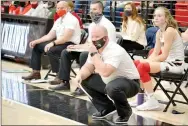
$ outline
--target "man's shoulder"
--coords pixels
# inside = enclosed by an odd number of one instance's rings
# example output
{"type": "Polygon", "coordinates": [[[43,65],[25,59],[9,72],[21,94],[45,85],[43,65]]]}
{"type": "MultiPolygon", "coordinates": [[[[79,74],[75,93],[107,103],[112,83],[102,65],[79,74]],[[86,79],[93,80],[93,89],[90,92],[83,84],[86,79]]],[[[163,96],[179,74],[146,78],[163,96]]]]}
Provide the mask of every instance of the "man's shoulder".
{"type": "Polygon", "coordinates": [[[62,18],[60,17],[53,23],[55,24],[59,24],[61,22],[62,18]]]}
{"type": "Polygon", "coordinates": [[[105,26],[109,25],[107,26],[113,26],[115,29],[115,27],[109,19],[107,19],[104,15],[100,23],[101,24],[105,26]]]}
{"type": "Polygon", "coordinates": [[[77,19],[74,15],[69,12],[68,12],[65,18],[67,19],[64,19],[69,21],[67,22],[76,21],[77,21],[77,19]]]}
{"type": "Polygon", "coordinates": [[[88,28],[90,28],[96,25],[93,21],[92,23],[90,23],[88,28]]]}
{"type": "Polygon", "coordinates": [[[118,54],[116,53],[121,54],[125,53],[125,50],[118,44],[113,42],[109,42],[108,47],[107,47],[110,52],[116,52],[114,53],[118,54]]]}
{"type": "Polygon", "coordinates": [[[113,25],[111,21],[104,16],[103,17],[103,18],[100,23],[102,25],[108,29],[111,28],[112,29],[113,27],[114,31],[116,29],[114,25],[113,25]]]}

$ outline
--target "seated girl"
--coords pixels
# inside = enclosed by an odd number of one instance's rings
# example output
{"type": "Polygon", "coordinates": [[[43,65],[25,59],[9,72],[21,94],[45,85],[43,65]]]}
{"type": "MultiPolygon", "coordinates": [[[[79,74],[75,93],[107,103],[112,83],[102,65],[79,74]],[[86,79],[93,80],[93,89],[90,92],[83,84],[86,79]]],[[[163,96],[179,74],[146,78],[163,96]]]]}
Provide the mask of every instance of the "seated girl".
{"type": "Polygon", "coordinates": [[[155,110],[160,108],[159,104],[154,95],[152,83],[149,73],[167,72],[176,73],[183,73],[184,69],[183,65],[184,63],[184,48],[182,39],[180,33],[179,34],[177,23],[172,16],[167,8],[161,7],[159,7],[155,9],[154,16],[154,24],[160,28],[157,32],[156,37],[156,43],[154,49],[154,50],[148,59],[138,60],[134,61],[137,68],[139,72],[143,88],[144,88],[148,97],[146,101],[146,102],[141,105],[137,106],[138,111],[139,110],[155,110]]]}
{"type": "Polygon", "coordinates": [[[145,32],[145,27],[144,22],[142,18],[138,16],[138,13],[135,5],[136,4],[128,2],[130,3],[125,4],[124,9],[123,19],[122,26],[122,30],[121,34],[124,40],[121,46],[127,51],[138,50],[142,50],[147,44],[147,42],[145,32]]]}

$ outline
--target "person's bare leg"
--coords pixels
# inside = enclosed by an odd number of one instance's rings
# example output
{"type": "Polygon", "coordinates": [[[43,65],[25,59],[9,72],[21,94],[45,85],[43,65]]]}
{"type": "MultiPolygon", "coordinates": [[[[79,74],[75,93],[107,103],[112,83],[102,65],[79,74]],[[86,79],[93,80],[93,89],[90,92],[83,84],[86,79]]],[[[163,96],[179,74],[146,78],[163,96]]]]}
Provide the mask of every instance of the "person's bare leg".
{"type": "MultiPolygon", "coordinates": [[[[158,102],[153,95],[154,93],[153,89],[152,80],[149,81],[142,84],[145,90],[148,97],[148,100],[144,103],[141,105],[137,106],[137,110],[155,110],[159,108],[159,104],[158,102]]],[[[150,73],[156,73],[160,72],[160,62],[151,62],[149,63],[150,67],[150,73]]]]}
{"type": "MultiPolygon", "coordinates": [[[[156,73],[160,72],[160,62],[151,62],[149,63],[150,67],[150,73],[156,73]]],[[[142,84],[145,90],[148,94],[151,93],[153,93],[153,89],[152,80],[151,80],[147,82],[142,84]]]]}

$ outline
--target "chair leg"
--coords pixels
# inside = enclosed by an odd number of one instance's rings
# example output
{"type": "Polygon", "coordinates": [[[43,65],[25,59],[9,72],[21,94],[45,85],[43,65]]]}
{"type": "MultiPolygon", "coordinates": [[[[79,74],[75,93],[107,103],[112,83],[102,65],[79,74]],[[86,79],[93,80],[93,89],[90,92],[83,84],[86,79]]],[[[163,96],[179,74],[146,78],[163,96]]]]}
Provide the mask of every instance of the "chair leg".
{"type": "MultiPolygon", "coordinates": [[[[184,93],[181,88],[179,88],[179,91],[182,96],[183,96],[187,103],[188,105],[188,99],[184,93]]],[[[179,85],[176,83],[175,84],[178,88],[179,85]]],[[[181,84],[180,82],[180,86],[181,87],[182,82],[181,84]]]]}
{"type": "Polygon", "coordinates": [[[48,76],[52,70],[51,67],[48,72],[44,78],[45,80],[48,79],[48,76]]]}
{"type": "Polygon", "coordinates": [[[178,86],[177,84],[177,87],[172,96],[170,99],[170,100],[167,105],[163,111],[164,112],[166,112],[168,108],[173,101],[174,98],[177,93],[177,92],[180,88],[181,84],[180,82],[178,86]]]}
{"type": "MultiPolygon", "coordinates": [[[[170,95],[168,93],[160,83],[161,81],[161,80],[160,78],[157,82],[157,83],[155,87],[156,89],[159,85],[160,87],[170,101],[171,98],[170,95]]],[[[173,100],[172,102],[173,106],[176,106],[175,102],[173,100]]],[[[157,80],[157,79],[156,78],[156,80],[157,80]]]]}
{"type": "Polygon", "coordinates": [[[188,82],[185,87],[186,89],[188,86],[188,82]]]}
{"type": "MultiPolygon", "coordinates": [[[[154,89],[154,93],[155,92],[158,86],[158,83],[157,83],[154,88],[153,91],[154,89]]],[[[158,78],[154,78],[156,82],[160,81],[156,79],[158,78]]]]}
{"type": "Polygon", "coordinates": [[[133,52],[131,56],[131,53],[128,53],[132,60],[134,60],[134,55],[133,52]]]}
{"type": "Polygon", "coordinates": [[[71,73],[72,71],[75,77],[77,75],[75,71],[71,68],[71,73]]]}
{"type": "MultiPolygon", "coordinates": [[[[76,75],[77,75],[75,71],[71,68],[71,72],[75,75],[72,77],[76,77],[76,75]]],[[[72,65],[75,60],[72,60],[71,62],[71,66],[72,65]]]]}

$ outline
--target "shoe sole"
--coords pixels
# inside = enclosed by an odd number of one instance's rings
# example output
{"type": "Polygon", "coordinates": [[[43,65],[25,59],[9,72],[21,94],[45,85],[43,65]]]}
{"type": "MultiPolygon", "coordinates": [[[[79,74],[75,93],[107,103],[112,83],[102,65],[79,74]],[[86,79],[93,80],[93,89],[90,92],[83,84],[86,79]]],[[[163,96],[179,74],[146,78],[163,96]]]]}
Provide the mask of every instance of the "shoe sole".
{"type": "Polygon", "coordinates": [[[125,126],[128,122],[130,118],[133,114],[133,111],[129,118],[126,122],[115,122],[115,124],[125,124],[125,126]]]}
{"type": "Polygon", "coordinates": [[[22,78],[23,80],[28,81],[41,79],[42,78],[38,78],[26,79],[22,78]]]}
{"type": "Polygon", "coordinates": [[[81,94],[79,95],[75,94],[77,95],[73,94],[70,94],[74,97],[85,96],[87,95],[85,94],[81,94]]]}
{"type": "Polygon", "coordinates": [[[92,115],[92,118],[95,119],[102,119],[100,120],[104,119],[109,116],[115,113],[117,111],[115,110],[111,112],[106,115],[101,117],[97,117],[92,115]]]}
{"type": "Polygon", "coordinates": [[[115,123],[104,118],[105,119],[91,119],[94,121],[104,121],[110,125],[114,126],[115,124],[115,123]]]}
{"type": "Polygon", "coordinates": [[[70,91],[70,89],[52,89],[49,87],[48,89],[56,91],[70,91]]]}
{"type": "Polygon", "coordinates": [[[59,85],[61,83],[48,83],[51,85],[59,85]]]}
{"type": "Polygon", "coordinates": [[[127,121],[125,122],[115,122],[115,124],[125,124],[125,125],[129,122],[127,121]]]}

